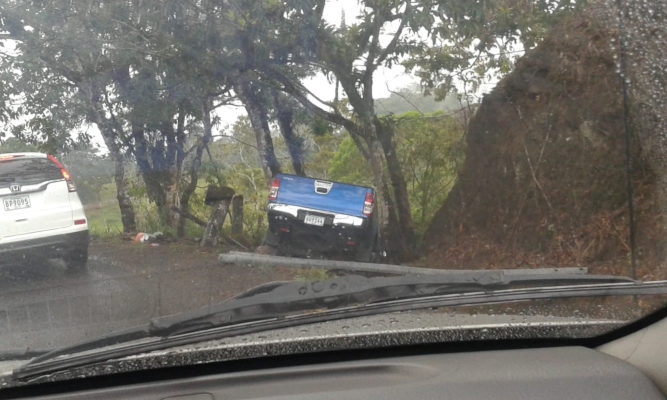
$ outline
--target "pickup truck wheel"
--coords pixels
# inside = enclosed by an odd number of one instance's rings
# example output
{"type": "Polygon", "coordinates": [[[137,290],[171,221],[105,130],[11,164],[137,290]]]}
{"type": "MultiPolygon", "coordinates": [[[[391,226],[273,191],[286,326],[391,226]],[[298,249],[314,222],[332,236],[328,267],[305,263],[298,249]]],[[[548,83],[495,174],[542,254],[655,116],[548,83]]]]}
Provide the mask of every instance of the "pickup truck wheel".
{"type": "Polygon", "coordinates": [[[263,245],[265,245],[273,247],[277,247],[280,242],[280,239],[278,235],[274,233],[269,230],[269,231],[266,232],[265,237],[263,241],[263,245]]]}
{"type": "Polygon", "coordinates": [[[371,263],[372,261],[372,251],[368,250],[364,250],[366,251],[358,251],[356,255],[355,256],[355,261],[365,263],[371,263]]]}
{"type": "Polygon", "coordinates": [[[361,248],[357,249],[354,259],[358,262],[371,263],[376,262],[375,249],[375,244],[366,248],[361,248]]]}
{"type": "Polygon", "coordinates": [[[359,262],[376,263],[380,262],[383,257],[384,252],[380,251],[379,242],[379,237],[376,237],[373,244],[370,248],[364,249],[359,249],[355,255],[355,260],[359,262]]]}

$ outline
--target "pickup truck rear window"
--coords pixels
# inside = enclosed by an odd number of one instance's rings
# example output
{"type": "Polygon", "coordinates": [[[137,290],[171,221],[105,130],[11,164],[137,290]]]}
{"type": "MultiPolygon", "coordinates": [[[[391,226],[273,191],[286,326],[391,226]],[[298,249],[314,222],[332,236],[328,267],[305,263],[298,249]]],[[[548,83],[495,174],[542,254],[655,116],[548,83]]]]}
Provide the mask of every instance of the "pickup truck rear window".
{"type": "Polygon", "coordinates": [[[49,160],[45,158],[27,158],[21,159],[13,159],[0,161],[0,188],[5,188],[9,187],[13,184],[28,185],[36,184],[47,181],[63,179],[62,173],[58,167],[49,160]]]}

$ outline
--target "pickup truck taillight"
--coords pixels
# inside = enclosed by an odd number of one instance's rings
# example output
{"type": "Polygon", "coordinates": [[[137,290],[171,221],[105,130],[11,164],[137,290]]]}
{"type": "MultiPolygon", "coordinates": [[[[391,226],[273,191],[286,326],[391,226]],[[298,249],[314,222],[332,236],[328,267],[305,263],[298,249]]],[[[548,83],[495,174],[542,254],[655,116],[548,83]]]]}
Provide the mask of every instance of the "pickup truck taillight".
{"type": "Polygon", "coordinates": [[[54,157],[48,154],[47,158],[54,164],[59,168],[62,176],[65,180],[67,184],[68,190],[70,192],[75,192],[76,190],[76,186],[74,182],[72,181],[71,176],[69,173],[61,163],[54,157]]]}
{"type": "Polygon", "coordinates": [[[278,193],[280,184],[280,179],[278,178],[274,178],[271,183],[271,186],[269,192],[269,200],[276,200],[277,198],[278,193]]]}
{"type": "Polygon", "coordinates": [[[374,202],[374,195],[371,193],[367,193],[365,198],[364,205],[362,212],[363,214],[368,216],[372,215],[374,202]]]}

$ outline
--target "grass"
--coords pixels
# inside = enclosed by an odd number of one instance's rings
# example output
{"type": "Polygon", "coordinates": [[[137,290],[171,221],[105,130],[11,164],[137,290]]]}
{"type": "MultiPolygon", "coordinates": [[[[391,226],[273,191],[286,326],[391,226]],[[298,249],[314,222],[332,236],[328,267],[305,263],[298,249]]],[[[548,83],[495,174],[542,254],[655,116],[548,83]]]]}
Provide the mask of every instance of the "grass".
{"type": "Polygon", "coordinates": [[[88,222],[90,234],[95,237],[107,237],[116,236],[123,231],[121,216],[115,196],[115,185],[112,183],[104,186],[100,194],[100,202],[96,203],[92,203],[85,206],[85,211],[88,222]]]}
{"type": "Polygon", "coordinates": [[[96,237],[108,237],[115,236],[121,233],[123,229],[119,207],[114,204],[110,204],[100,207],[90,208],[86,207],[85,211],[88,222],[90,234],[96,237]]]}
{"type": "MultiPolygon", "coordinates": [[[[123,231],[121,216],[116,197],[116,190],[114,182],[103,186],[101,191],[99,201],[85,205],[85,210],[89,225],[90,232],[93,237],[102,238],[117,236],[123,231]]],[[[151,203],[145,198],[133,198],[136,224],[139,231],[173,233],[171,229],[163,226],[159,220],[155,205],[151,203]]],[[[257,221],[257,225],[253,225],[254,229],[248,229],[247,225],[243,237],[235,238],[250,247],[261,242],[266,225],[259,227],[259,217],[264,217],[263,210],[259,216],[256,211],[252,210],[252,206],[247,206],[245,212],[246,221],[257,221]]],[[[190,212],[206,221],[210,217],[211,207],[203,205],[207,183],[201,179],[190,203],[190,212]]],[[[185,229],[185,238],[200,238],[203,232],[203,228],[191,222],[187,222],[185,229]]],[[[231,237],[231,220],[229,216],[225,221],[223,232],[226,237],[231,237]]]]}
{"type": "Polygon", "coordinates": [[[330,271],[323,269],[309,268],[301,269],[295,270],[294,275],[294,280],[305,281],[323,281],[328,279],[332,277],[330,271]]]}

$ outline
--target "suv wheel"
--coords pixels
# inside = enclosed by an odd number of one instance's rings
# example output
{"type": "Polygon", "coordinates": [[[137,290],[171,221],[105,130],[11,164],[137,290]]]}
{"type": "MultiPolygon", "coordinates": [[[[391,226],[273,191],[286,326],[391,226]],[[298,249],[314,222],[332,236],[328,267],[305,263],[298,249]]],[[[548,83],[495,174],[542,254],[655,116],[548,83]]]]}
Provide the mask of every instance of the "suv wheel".
{"type": "Polygon", "coordinates": [[[63,258],[67,267],[70,271],[74,271],[79,272],[87,270],[88,253],[87,249],[81,249],[77,250],[73,250],[63,258]]]}

